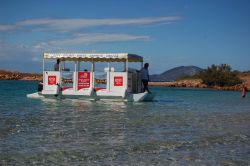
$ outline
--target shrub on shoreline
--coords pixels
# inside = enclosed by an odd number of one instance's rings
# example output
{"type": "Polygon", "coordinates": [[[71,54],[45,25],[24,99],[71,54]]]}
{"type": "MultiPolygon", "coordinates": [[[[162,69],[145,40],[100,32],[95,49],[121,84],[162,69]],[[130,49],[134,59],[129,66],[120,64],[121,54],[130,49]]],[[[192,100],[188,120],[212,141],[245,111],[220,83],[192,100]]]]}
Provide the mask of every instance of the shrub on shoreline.
{"type": "Polygon", "coordinates": [[[214,64],[202,71],[198,74],[199,76],[206,85],[211,86],[218,86],[222,87],[227,86],[233,86],[242,83],[242,82],[238,76],[237,75],[237,71],[231,71],[231,67],[227,64],[215,65],[214,64]]]}

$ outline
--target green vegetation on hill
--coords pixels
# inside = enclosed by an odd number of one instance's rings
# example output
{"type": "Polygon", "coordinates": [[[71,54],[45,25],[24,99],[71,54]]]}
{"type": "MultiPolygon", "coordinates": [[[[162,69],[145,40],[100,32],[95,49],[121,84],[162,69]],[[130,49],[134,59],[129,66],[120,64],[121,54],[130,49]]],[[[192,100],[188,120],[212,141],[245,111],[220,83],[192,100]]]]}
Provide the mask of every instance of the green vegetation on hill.
{"type": "Polygon", "coordinates": [[[177,78],[177,81],[186,80],[201,79],[205,85],[206,84],[208,86],[218,86],[222,87],[229,86],[233,86],[242,83],[241,78],[240,80],[239,76],[243,76],[248,74],[248,72],[244,72],[232,71],[231,67],[227,64],[215,65],[214,64],[212,65],[206,69],[201,71],[198,73],[194,75],[185,75],[177,78]]]}
{"type": "Polygon", "coordinates": [[[228,86],[232,86],[238,84],[239,84],[242,82],[237,75],[238,75],[238,72],[236,71],[231,71],[231,67],[227,64],[215,65],[214,64],[202,71],[198,74],[199,78],[202,79],[205,84],[209,86],[221,86],[219,87],[228,86]]]}

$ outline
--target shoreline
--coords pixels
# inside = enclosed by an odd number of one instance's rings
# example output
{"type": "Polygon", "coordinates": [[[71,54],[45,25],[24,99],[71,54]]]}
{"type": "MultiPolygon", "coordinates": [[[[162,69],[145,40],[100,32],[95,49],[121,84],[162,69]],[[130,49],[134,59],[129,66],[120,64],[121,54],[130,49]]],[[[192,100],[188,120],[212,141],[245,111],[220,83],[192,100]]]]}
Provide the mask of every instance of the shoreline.
{"type": "MultiPolygon", "coordinates": [[[[188,88],[204,88],[217,90],[232,91],[241,91],[242,89],[242,84],[238,84],[233,86],[222,87],[218,86],[208,86],[204,84],[203,84],[201,79],[194,79],[192,80],[185,80],[169,82],[149,82],[149,85],[152,86],[160,86],[171,87],[188,88]]],[[[247,91],[249,91],[250,90],[250,86],[248,81],[247,91]]],[[[243,81],[245,81],[244,79],[243,81]]]]}
{"type": "MultiPolygon", "coordinates": [[[[201,79],[188,79],[184,80],[169,82],[149,82],[149,86],[159,86],[172,87],[191,88],[206,88],[218,90],[237,91],[241,91],[242,89],[242,84],[234,85],[236,86],[225,87],[213,86],[211,87],[204,84],[203,84],[201,79]]],[[[34,73],[23,73],[16,71],[14,71],[0,70],[0,80],[12,80],[31,81],[41,81],[43,80],[43,76],[42,74],[34,73]]],[[[250,75],[240,75],[240,79],[246,84],[247,91],[249,91],[250,89],[250,75]]]]}

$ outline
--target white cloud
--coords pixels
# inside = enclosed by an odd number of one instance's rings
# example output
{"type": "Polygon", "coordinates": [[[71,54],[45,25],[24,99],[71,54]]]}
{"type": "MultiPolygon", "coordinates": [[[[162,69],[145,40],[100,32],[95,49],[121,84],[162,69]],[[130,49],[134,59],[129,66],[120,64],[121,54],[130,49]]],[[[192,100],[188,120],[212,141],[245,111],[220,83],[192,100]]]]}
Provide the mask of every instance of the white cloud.
{"type": "Polygon", "coordinates": [[[6,31],[15,30],[19,28],[32,27],[36,28],[37,30],[58,31],[69,31],[81,29],[90,27],[103,26],[123,26],[127,25],[129,26],[144,25],[148,25],[162,23],[170,23],[178,21],[181,18],[177,16],[170,16],[166,17],[148,17],[138,18],[112,19],[110,18],[104,19],[58,19],[48,18],[30,19],[22,21],[12,24],[8,25],[4,24],[0,24],[0,31],[6,31]]]}
{"type": "Polygon", "coordinates": [[[45,52],[63,52],[67,50],[67,48],[66,47],[62,47],[59,45],[52,44],[48,41],[49,42],[42,42],[34,44],[30,49],[30,51],[37,55],[40,55],[45,52]]]}
{"type": "Polygon", "coordinates": [[[6,25],[2,24],[2,26],[0,23],[0,31],[7,31],[15,29],[17,27],[14,25],[6,25]]]}
{"type": "Polygon", "coordinates": [[[71,38],[67,39],[58,40],[50,41],[49,44],[55,46],[67,45],[84,44],[90,44],[104,42],[115,42],[134,41],[146,41],[150,40],[150,37],[148,36],[143,36],[124,34],[114,34],[96,33],[93,33],[89,34],[78,34],[71,38]]]}
{"type": "Polygon", "coordinates": [[[8,59],[10,57],[14,57],[18,56],[18,52],[15,50],[18,50],[22,53],[27,51],[26,47],[24,45],[20,44],[11,44],[7,42],[3,41],[0,40],[0,56],[1,60],[8,59]]]}
{"type": "MultiPolygon", "coordinates": [[[[31,64],[30,69],[32,66],[36,68],[37,62],[41,62],[42,53],[47,51],[50,52],[62,52],[66,50],[71,47],[66,46],[79,45],[85,45],[98,43],[111,42],[141,41],[148,41],[152,39],[149,35],[127,34],[126,31],[119,33],[86,33],[90,29],[86,29],[89,28],[107,26],[111,27],[124,26],[136,26],[147,25],[166,24],[170,23],[175,22],[181,19],[180,17],[175,16],[171,17],[153,17],[131,18],[123,18],[89,19],[85,19],[81,18],[75,19],[63,19],[47,18],[29,19],[13,23],[13,24],[0,24],[0,34],[4,34],[7,32],[12,32],[23,33],[22,30],[25,30],[25,33],[32,31],[43,31],[50,32],[40,38],[41,34],[35,35],[31,37],[29,43],[33,43],[33,45],[27,46],[18,43],[27,43],[20,41],[24,39],[16,41],[16,43],[10,43],[6,41],[12,41],[11,36],[16,33],[8,33],[4,41],[0,39],[0,68],[11,68],[19,65],[20,69],[28,68],[27,64],[31,64]],[[60,38],[52,38],[56,36],[58,37],[57,32],[69,32],[64,35],[60,34],[60,38]],[[83,31],[84,29],[85,33],[79,33],[83,31]],[[37,41],[41,41],[37,43],[37,41]]],[[[97,32],[100,32],[100,27],[97,32]]],[[[29,36],[28,37],[24,40],[28,40],[29,36]]]]}
{"type": "Polygon", "coordinates": [[[0,41],[0,58],[1,60],[8,59],[15,57],[21,57],[25,58],[28,52],[29,56],[31,51],[33,51],[28,46],[21,44],[11,43],[1,40],[0,41]]]}
{"type": "Polygon", "coordinates": [[[37,65],[40,62],[42,62],[41,54],[36,54],[28,47],[22,44],[17,44],[11,43],[4,41],[0,40],[0,69],[18,70],[23,71],[29,71],[29,70],[37,67],[38,69],[37,65]]]}
{"type": "Polygon", "coordinates": [[[65,51],[65,46],[74,45],[79,45],[77,44],[85,45],[103,42],[114,42],[135,41],[146,41],[150,40],[150,36],[123,34],[116,34],[94,33],[87,33],[85,34],[77,34],[72,36],[74,37],[60,39],[37,43],[31,46],[27,46],[22,44],[17,44],[11,43],[1,40],[0,41],[0,57],[1,61],[10,60],[16,61],[16,59],[31,59],[35,61],[38,61],[42,59],[40,57],[42,53],[46,51],[51,52],[58,52],[65,51]]]}

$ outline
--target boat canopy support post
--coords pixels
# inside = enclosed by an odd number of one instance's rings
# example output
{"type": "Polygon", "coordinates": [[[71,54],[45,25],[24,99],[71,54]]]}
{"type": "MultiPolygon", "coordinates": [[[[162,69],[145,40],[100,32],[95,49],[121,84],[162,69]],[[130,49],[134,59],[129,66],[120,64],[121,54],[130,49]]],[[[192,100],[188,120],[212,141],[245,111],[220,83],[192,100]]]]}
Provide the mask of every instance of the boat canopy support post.
{"type": "Polygon", "coordinates": [[[92,58],[92,64],[91,69],[92,67],[91,71],[92,69],[92,78],[91,83],[93,89],[95,86],[95,73],[94,75],[95,69],[95,63],[92,58]]]}
{"type": "MultiPolygon", "coordinates": [[[[140,81],[140,85],[141,89],[140,87],[140,92],[143,92],[143,87],[141,79],[140,81]]],[[[143,60],[141,63],[141,70],[143,67],[143,60]]]]}
{"type": "Polygon", "coordinates": [[[124,63],[124,71],[127,72],[128,72],[128,58],[124,63]]]}
{"type": "MultiPolygon", "coordinates": [[[[61,88],[62,84],[62,71],[61,60],[59,63],[59,70],[60,74],[59,81],[59,85],[61,88]]],[[[65,67],[65,60],[64,62],[64,69],[65,67]]]]}
{"type": "Polygon", "coordinates": [[[126,70],[126,61],[124,61],[124,73],[126,70]]]}
{"type": "Polygon", "coordinates": [[[108,60],[108,65],[107,78],[108,76],[107,80],[107,84],[108,88],[107,86],[108,91],[110,91],[110,62],[108,60]]]}
{"type": "Polygon", "coordinates": [[[43,59],[43,89],[45,89],[45,77],[44,73],[45,69],[45,59],[43,59]]]}
{"type": "Polygon", "coordinates": [[[126,82],[126,92],[128,88],[128,61],[129,63],[128,58],[125,63],[126,71],[125,69],[126,75],[127,82],[126,80],[125,84],[126,82]]]}
{"type": "Polygon", "coordinates": [[[77,73],[80,69],[80,63],[81,62],[77,61],[77,73]]]}
{"type": "Polygon", "coordinates": [[[74,86],[73,84],[74,90],[75,91],[77,91],[77,86],[78,78],[77,74],[78,76],[79,66],[79,62],[75,61],[74,68],[75,68],[73,80],[74,86]]]}

